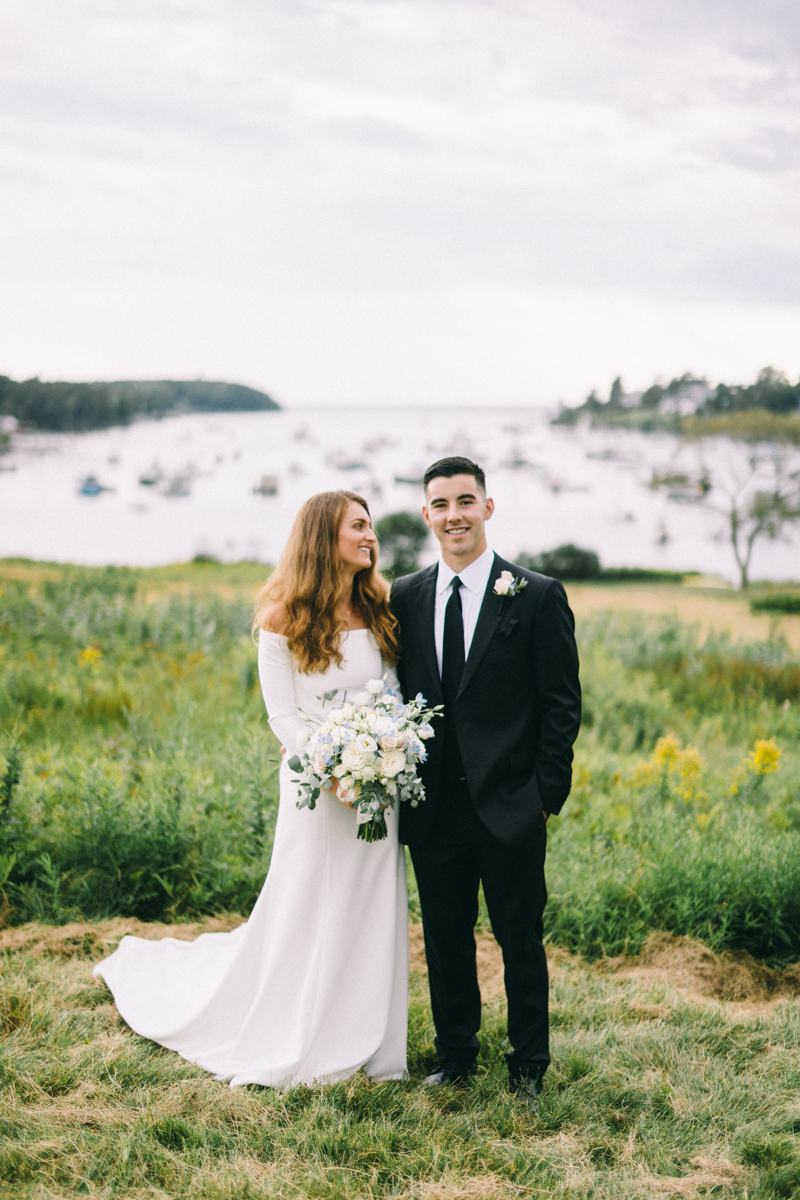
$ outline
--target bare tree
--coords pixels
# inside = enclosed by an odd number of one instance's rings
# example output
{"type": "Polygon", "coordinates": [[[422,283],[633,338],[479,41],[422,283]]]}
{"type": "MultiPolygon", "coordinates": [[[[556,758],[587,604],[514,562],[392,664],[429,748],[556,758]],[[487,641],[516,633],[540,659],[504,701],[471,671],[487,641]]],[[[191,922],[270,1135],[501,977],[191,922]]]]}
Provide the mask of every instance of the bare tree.
{"type": "Polygon", "coordinates": [[[744,447],[738,442],[724,461],[712,471],[704,468],[711,483],[708,505],[725,517],[728,537],[739,572],[741,589],[749,587],[749,573],[755,544],[762,539],[775,540],[781,536],[786,526],[800,520],[800,475],[795,454],[785,447],[757,443],[744,447]]]}
{"type": "MultiPolygon", "coordinates": [[[[713,449],[701,440],[692,444],[693,466],[681,474],[674,474],[674,463],[667,473],[654,472],[652,486],[665,487],[681,482],[684,494],[723,516],[725,520],[724,536],[730,545],[738,568],[741,589],[749,587],[749,574],[755,545],[762,540],[777,540],[788,527],[800,519],[800,457],[793,447],[760,442],[748,443],[726,439],[722,452],[718,439],[713,449]]],[[[689,448],[685,443],[677,457],[682,459],[689,448]]]]}

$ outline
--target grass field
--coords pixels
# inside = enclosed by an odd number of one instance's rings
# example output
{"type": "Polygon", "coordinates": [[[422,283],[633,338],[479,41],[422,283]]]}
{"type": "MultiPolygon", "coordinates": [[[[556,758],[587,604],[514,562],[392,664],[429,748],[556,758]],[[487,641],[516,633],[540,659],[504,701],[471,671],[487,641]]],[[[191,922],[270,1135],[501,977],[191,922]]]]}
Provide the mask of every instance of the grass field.
{"type": "Polygon", "coordinates": [[[234,1091],[129,1031],[118,1017],[105,987],[90,975],[91,962],[114,946],[121,933],[188,936],[234,923],[220,919],[168,929],[120,920],[63,927],[29,926],[0,933],[4,962],[1,1007],[3,1021],[0,1196],[231,1197],[417,1197],[470,1200],[538,1195],[627,1197],[695,1194],[717,1189],[748,1197],[792,1197],[800,1188],[800,977],[772,976],[744,960],[712,955],[699,944],[661,936],[642,960],[590,964],[551,947],[554,1062],[538,1117],[527,1114],[505,1090],[501,971],[490,934],[479,937],[482,989],[487,1002],[478,1074],[468,1089],[431,1096],[417,1086],[433,1050],[419,927],[412,927],[411,1080],[402,1084],[372,1084],[359,1076],[339,1086],[279,1093],[253,1087],[234,1091]]]}
{"type": "Polygon", "coordinates": [[[248,633],[250,605],[263,568],[193,564],[151,571],[93,570],[8,561],[0,565],[0,962],[0,1194],[12,1196],[395,1196],[452,1197],[685,1195],[718,1189],[744,1197],[800,1196],[800,666],[791,622],[752,616],[739,598],[672,588],[570,588],[578,622],[586,705],[572,798],[550,827],[548,932],[553,976],[553,1063],[539,1118],[530,1117],[504,1091],[501,969],[484,913],[478,933],[486,1012],[479,1074],[467,1091],[428,1097],[415,1085],[433,1054],[412,878],[411,1081],[377,1086],[358,1078],[338,1087],[279,1094],[255,1088],[233,1092],[127,1030],[89,969],[126,930],[154,936],[228,927],[249,911],[268,866],[275,809],[276,746],[266,725],[248,633]]]}
{"type": "Polygon", "coordinates": [[[777,635],[781,635],[792,649],[800,650],[800,616],[751,612],[751,598],[769,595],[771,589],[755,586],[749,590],[747,599],[739,592],[720,586],[700,587],[696,586],[632,584],[616,585],[566,584],[570,603],[577,617],[581,619],[601,611],[632,612],[654,616],[672,616],[684,623],[697,625],[702,637],[712,633],[726,633],[736,641],[749,640],[766,641],[777,635]]]}

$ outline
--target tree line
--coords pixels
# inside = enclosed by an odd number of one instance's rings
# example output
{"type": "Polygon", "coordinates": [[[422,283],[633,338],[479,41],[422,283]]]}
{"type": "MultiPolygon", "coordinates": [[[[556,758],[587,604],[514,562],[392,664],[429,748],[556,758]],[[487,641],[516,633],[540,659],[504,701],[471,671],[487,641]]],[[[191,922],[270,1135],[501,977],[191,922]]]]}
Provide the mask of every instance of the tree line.
{"type": "Polygon", "coordinates": [[[747,412],[768,412],[780,417],[800,413],[800,380],[793,385],[783,372],[768,365],[760,371],[752,384],[736,384],[718,383],[713,389],[706,378],[686,373],[665,384],[655,383],[640,394],[626,395],[619,375],[612,383],[608,398],[603,401],[594,389],[580,406],[562,409],[555,423],[572,424],[585,414],[594,420],[613,419],[623,412],[668,410],[669,402],[695,395],[694,417],[714,417],[747,412]]]}
{"type": "Polygon", "coordinates": [[[139,417],[159,417],[170,412],[260,411],[279,408],[278,404],[266,393],[239,384],[205,381],[129,381],[76,383],[60,381],[44,382],[37,378],[17,382],[7,376],[0,376],[0,416],[12,416],[25,428],[64,432],[79,432],[128,424],[139,417]]]}

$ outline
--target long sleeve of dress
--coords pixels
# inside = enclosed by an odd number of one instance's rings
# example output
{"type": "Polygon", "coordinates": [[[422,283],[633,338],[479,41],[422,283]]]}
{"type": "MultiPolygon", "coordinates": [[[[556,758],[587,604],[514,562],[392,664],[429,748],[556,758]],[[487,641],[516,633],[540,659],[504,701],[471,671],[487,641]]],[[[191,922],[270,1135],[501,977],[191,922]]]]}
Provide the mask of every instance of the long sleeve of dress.
{"type": "Polygon", "coordinates": [[[292,754],[297,750],[297,738],[299,733],[308,731],[307,723],[300,719],[295,696],[293,664],[286,637],[279,634],[261,630],[259,634],[258,665],[260,682],[270,727],[282,745],[292,754]]]}

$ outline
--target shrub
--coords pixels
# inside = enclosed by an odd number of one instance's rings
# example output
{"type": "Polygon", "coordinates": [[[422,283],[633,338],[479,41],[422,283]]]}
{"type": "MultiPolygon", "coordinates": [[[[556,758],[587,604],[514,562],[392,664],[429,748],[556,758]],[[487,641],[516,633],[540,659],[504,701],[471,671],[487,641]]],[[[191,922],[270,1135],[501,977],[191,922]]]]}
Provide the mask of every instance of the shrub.
{"type": "Polygon", "coordinates": [[[554,549],[532,556],[523,552],[518,557],[519,565],[563,581],[579,581],[599,578],[601,570],[599,557],[594,551],[583,549],[571,544],[565,544],[554,549]]]}
{"type": "Polygon", "coordinates": [[[800,614],[800,591],[791,593],[775,593],[752,600],[750,604],[751,612],[772,612],[786,614],[800,614]]]}

